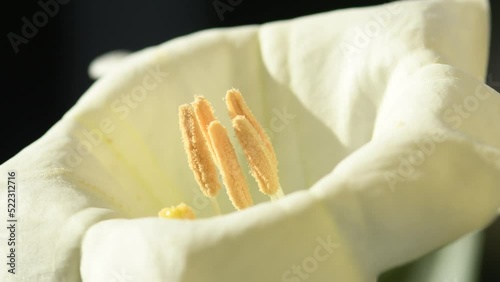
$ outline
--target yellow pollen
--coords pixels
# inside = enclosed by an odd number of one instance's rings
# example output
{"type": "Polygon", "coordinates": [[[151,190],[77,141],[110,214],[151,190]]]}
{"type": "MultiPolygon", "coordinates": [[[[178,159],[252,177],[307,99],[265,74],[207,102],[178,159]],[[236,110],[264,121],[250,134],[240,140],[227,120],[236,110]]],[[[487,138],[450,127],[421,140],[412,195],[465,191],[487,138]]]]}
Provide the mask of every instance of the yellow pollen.
{"type": "Polygon", "coordinates": [[[181,203],[181,204],[167,208],[162,209],[159,213],[158,215],[160,218],[173,219],[195,219],[196,217],[191,207],[190,207],[184,203],[181,203]]]}
{"type": "Polygon", "coordinates": [[[199,126],[193,110],[190,105],[185,104],[179,107],[179,123],[185,150],[188,157],[188,162],[190,167],[194,174],[195,178],[204,194],[208,197],[212,198],[216,196],[221,186],[219,181],[215,164],[199,126]]]}
{"type": "Polygon", "coordinates": [[[215,155],[216,155],[219,170],[222,176],[224,185],[226,186],[227,193],[234,207],[238,210],[241,210],[254,204],[251,196],[241,168],[238,162],[236,154],[228,136],[225,128],[221,125],[219,121],[213,121],[209,124],[208,131],[209,137],[213,145],[215,155]]]}

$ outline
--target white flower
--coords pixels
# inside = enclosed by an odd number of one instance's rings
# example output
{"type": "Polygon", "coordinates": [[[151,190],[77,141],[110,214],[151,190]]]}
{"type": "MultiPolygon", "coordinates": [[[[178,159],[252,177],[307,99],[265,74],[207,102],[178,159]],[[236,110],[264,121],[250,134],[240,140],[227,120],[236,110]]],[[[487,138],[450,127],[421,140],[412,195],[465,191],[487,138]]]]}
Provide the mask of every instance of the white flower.
{"type": "MultiPolygon", "coordinates": [[[[483,227],[494,218],[500,205],[500,127],[500,96],[483,83],[488,55],[488,3],[480,0],[444,1],[410,1],[366,8],[344,10],[262,25],[204,31],[132,54],[96,82],[79,101],[47,134],[0,167],[0,176],[13,169],[18,173],[17,204],[18,225],[16,254],[19,268],[15,278],[26,279],[43,275],[51,281],[109,281],[122,269],[136,281],[341,281],[346,282],[373,281],[378,274],[412,260],[483,227]],[[188,166],[180,138],[177,115],[177,106],[191,101],[194,94],[202,94],[212,102],[222,123],[229,125],[222,99],[226,90],[238,86],[261,123],[268,128],[278,158],[281,184],[286,197],[271,203],[252,186],[251,190],[256,206],[235,213],[226,197],[218,197],[224,216],[215,216],[200,192],[188,166]],[[202,219],[191,221],[155,219],[159,209],[185,201],[202,219]]],[[[8,201],[4,187],[0,195],[2,205],[8,201]]],[[[5,271],[0,274],[2,282],[13,278],[5,271]]]]}

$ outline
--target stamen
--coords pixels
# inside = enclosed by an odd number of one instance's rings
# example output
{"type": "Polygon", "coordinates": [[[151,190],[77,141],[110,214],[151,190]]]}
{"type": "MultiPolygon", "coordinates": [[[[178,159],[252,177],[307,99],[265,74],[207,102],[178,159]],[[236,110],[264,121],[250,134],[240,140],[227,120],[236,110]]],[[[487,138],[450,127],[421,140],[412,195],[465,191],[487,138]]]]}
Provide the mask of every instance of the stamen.
{"type": "Polygon", "coordinates": [[[271,157],[264,143],[261,139],[257,131],[246,117],[246,116],[239,115],[232,119],[232,124],[241,145],[242,146],[250,167],[251,173],[256,180],[258,184],[260,191],[265,194],[270,196],[276,194],[280,188],[279,180],[276,166],[271,157]]]}
{"type": "Polygon", "coordinates": [[[211,198],[215,197],[221,186],[218,177],[215,164],[212,158],[206,142],[204,139],[193,110],[190,105],[185,104],[179,107],[179,119],[181,132],[185,150],[188,157],[188,162],[190,167],[194,174],[195,178],[199,185],[202,191],[206,196],[211,198]]]}
{"type": "MultiPolygon", "coordinates": [[[[179,107],[179,117],[183,143],[188,157],[188,163],[203,193],[212,200],[213,207],[217,214],[221,212],[215,197],[221,186],[217,173],[217,167],[222,175],[222,181],[226,187],[227,193],[234,207],[238,210],[246,208],[254,204],[233,146],[232,146],[226,130],[215,117],[213,109],[209,101],[202,96],[195,96],[195,101],[190,105],[186,104],[179,107]]],[[[278,163],[274,149],[269,138],[245,102],[240,92],[236,89],[230,89],[226,95],[226,103],[232,120],[232,124],[249,164],[252,176],[256,179],[260,192],[270,196],[272,202],[284,196],[279,183],[278,170],[278,163]]],[[[185,204],[181,206],[168,208],[161,211],[160,216],[170,218],[178,218],[178,210],[185,210],[185,204]]]]}
{"type": "Polygon", "coordinates": [[[174,219],[195,219],[196,217],[191,207],[182,202],[182,203],[176,206],[170,206],[172,207],[162,209],[158,214],[159,218],[174,219]]]}
{"type": "Polygon", "coordinates": [[[205,97],[196,95],[195,97],[195,101],[191,103],[192,107],[193,107],[196,118],[201,129],[204,137],[209,146],[211,152],[213,157],[215,156],[213,145],[210,139],[208,132],[208,127],[211,122],[216,120],[213,109],[209,101],[205,97]]]}
{"type": "Polygon", "coordinates": [[[270,139],[247,105],[241,93],[238,89],[232,89],[227,91],[226,96],[226,103],[231,119],[234,119],[237,115],[245,116],[260,137],[266,148],[269,156],[275,167],[277,167],[278,163],[276,155],[270,139]]]}
{"type": "Polygon", "coordinates": [[[228,136],[226,129],[221,125],[219,121],[213,120],[208,127],[208,134],[213,146],[214,152],[216,156],[219,169],[220,172],[229,197],[233,205],[236,209],[241,210],[254,204],[251,196],[241,168],[238,162],[236,154],[228,136]]]}

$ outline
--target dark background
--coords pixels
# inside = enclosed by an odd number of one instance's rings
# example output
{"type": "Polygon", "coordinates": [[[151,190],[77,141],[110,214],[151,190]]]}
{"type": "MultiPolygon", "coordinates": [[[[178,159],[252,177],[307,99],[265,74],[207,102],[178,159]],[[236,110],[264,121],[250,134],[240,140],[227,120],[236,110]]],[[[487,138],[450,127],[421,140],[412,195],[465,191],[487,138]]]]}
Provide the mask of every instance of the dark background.
{"type": "MultiPolygon", "coordinates": [[[[120,1],[116,0],[96,1],[58,0],[68,4],[59,4],[59,10],[53,17],[49,17],[46,25],[40,28],[34,37],[26,44],[20,44],[18,54],[15,53],[7,37],[9,31],[21,35],[22,18],[26,17],[31,20],[34,14],[42,9],[36,1],[8,1],[2,4],[3,36],[1,47],[2,61],[2,91],[0,115],[0,163],[4,162],[45,133],[70,108],[92,83],[87,73],[88,66],[93,58],[109,51],[120,49],[135,51],[145,47],[158,44],[172,38],[208,28],[260,23],[281,19],[286,19],[341,8],[385,3],[386,1],[335,1],[313,0],[301,1],[219,0],[224,3],[240,3],[231,11],[224,13],[224,20],[220,19],[213,5],[213,0],[175,0],[120,1]]],[[[500,281],[500,219],[487,230],[486,243],[481,266],[481,281],[500,281]]],[[[490,50],[489,81],[496,90],[500,92],[500,5],[499,1],[492,1],[492,42],[490,50]]],[[[41,0],[47,2],[56,0],[41,0]]]]}

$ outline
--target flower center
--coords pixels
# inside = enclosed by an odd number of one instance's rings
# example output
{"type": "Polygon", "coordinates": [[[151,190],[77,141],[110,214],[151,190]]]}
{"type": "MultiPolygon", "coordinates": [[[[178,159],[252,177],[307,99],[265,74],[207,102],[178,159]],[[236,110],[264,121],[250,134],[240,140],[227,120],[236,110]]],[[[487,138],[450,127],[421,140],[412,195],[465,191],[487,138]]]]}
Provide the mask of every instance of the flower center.
{"type": "MultiPolygon", "coordinates": [[[[221,174],[223,183],[226,189],[227,194],[236,210],[241,210],[254,204],[233,146],[230,140],[226,129],[216,118],[210,102],[202,96],[195,96],[195,101],[190,104],[184,104],[179,107],[179,123],[184,146],[188,159],[188,163],[201,190],[205,196],[211,199],[216,213],[221,214],[216,199],[216,197],[221,187],[217,171],[221,174]]],[[[257,182],[260,191],[274,200],[281,198],[283,194],[279,181],[278,172],[278,163],[272,143],[244,100],[242,94],[236,89],[227,90],[225,101],[232,122],[232,126],[248,162],[251,174],[257,182]]],[[[173,218],[189,218],[181,215],[186,211],[186,207],[193,211],[183,203],[179,206],[163,209],[160,213],[160,217],[173,218]],[[166,211],[177,216],[165,216],[166,211]]]]}

